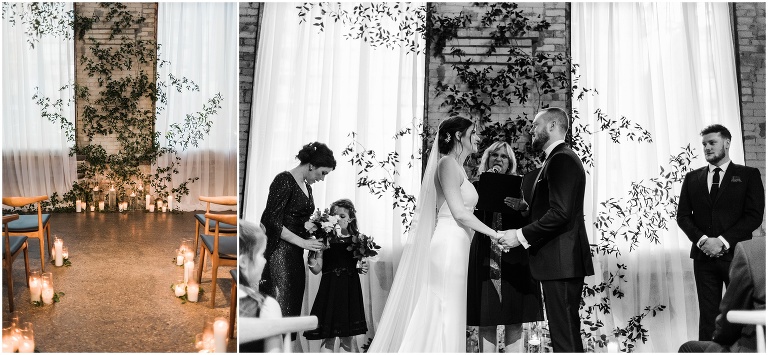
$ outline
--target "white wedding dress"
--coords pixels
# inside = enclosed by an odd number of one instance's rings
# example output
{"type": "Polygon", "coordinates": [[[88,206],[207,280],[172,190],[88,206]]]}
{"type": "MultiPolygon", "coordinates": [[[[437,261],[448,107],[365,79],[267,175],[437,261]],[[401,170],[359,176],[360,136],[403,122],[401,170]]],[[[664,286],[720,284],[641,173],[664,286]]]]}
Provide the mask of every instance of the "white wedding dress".
{"type": "MultiPolygon", "coordinates": [[[[447,353],[466,352],[466,325],[467,277],[470,245],[472,230],[458,223],[452,215],[447,203],[443,202],[439,210],[436,227],[431,240],[428,257],[427,286],[422,290],[415,307],[414,312],[406,329],[399,352],[428,352],[447,353]]],[[[472,212],[478,200],[478,195],[474,187],[465,177],[460,189],[465,208],[472,212]]]]}

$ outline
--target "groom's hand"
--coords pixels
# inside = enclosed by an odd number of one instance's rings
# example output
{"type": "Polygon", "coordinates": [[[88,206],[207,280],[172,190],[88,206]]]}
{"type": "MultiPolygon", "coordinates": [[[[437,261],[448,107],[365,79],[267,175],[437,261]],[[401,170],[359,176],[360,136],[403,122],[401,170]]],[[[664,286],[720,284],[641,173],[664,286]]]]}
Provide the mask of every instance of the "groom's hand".
{"type": "Polygon", "coordinates": [[[511,208],[518,211],[525,211],[527,210],[529,206],[525,200],[520,198],[506,197],[504,200],[505,204],[511,208]]]}
{"type": "Polygon", "coordinates": [[[506,251],[517,246],[521,245],[517,236],[515,230],[507,230],[502,238],[500,238],[499,243],[506,251]]]}

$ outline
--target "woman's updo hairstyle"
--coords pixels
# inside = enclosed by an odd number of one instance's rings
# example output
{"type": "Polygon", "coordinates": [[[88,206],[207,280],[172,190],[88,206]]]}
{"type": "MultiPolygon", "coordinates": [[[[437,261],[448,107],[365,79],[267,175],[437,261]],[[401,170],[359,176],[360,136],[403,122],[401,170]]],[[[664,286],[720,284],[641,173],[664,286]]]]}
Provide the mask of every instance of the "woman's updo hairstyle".
{"type": "Polygon", "coordinates": [[[456,132],[461,132],[462,138],[466,132],[473,124],[472,120],[459,116],[454,116],[443,121],[439,126],[437,140],[438,138],[438,151],[442,154],[448,154],[457,142],[455,135],[456,132]]]}
{"type": "Polygon", "coordinates": [[[336,161],[331,150],[325,144],[318,142],[313,142],[303,146],[303,147],[295,157],[300,161],[301,165],[310,164],[316,167],[323,167],[335,169],[336,165],[336,161]]]}

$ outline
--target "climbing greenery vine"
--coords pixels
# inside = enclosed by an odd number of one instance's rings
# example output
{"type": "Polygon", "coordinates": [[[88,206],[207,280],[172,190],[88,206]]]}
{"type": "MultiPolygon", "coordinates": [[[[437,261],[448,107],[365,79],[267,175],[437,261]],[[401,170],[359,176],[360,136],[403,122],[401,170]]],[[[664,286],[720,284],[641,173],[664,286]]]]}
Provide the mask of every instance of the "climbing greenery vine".
{"type": "MultiPolygon", "coordinates": [[[[478,123],[481,140],[480,152],[496,141],[505,141],[517,148],[516,155],[521,172],[530,171],[542,163],[540,153],[531,149],[529,133],[534,115],[552,101],[569,102],[599,95],[596,89],[583,86],[580,82],[579,66],[563,52],[539,51],[540,32],[549,30],[551,24],[539,15],[531,16],[515,3],[475,3],[470,7],[480,13],[475,16],[466,10],[454,15],[438,13],[435,3],[419,6],[396,4],[358,4],[349,12],[337,3],[304,4],[297,7],[299,23],[309,23],[319,31],[325,31],[325,23],[340,22],[347,28],[346,38],[362,39],[373,47],[406,48],[412,53],[427,53],[454,72],[456,81],[440,80],[430,87],[428,100],[436,100],[449,114],[475,118],[478,123]],[[496,65],[478,63],[459,46],[453,44],[467,30],[491,31],[484,55],[496,58],[496,65]],[[521,113],[501,121],[492,114],[507,110],[521,113]],[[384,20],[398,24],[399,33],[392,33],[381,25],[384,20]],[[419,44],[417,38],[425,38],[430,50],[419,44]],[[499,56],[506,60],[499,64],[499,56]]],[[[643,320],[665,310],[666,306],[661,304],[648,305],[625,322],[608,329],[603,319],[610,314],[613,300],[623,300],[628,266],[621,261],[622,252],[631,252],[644,242],[658,243],[660,234],[668,229],[675,212],[677,198],[674,187],[684,176],[694,156],[691,147],[685,147],[680,154],[670,157],[670,166],[661,168],[658,177],[631,183],[626,197],[609,199],[600,203],[594,222],[598,234],[591,250],[593,256],[616,257],[615,267],[608,266],[611,262],[604,262],[603,281],[585,284],[580,312],[583,324],[581,331],[588,352],[605,347],[612,336],[621,341],[621,351],[632,352],[638,341],[645,342],[649,336],[643,320]],[[623,250],[618,240],[627,242],[629,250],[623,250]]],[[[349,144],[342,153],[358,170],[358,186],[379,197],[387,195],[393,198],[393,208],[399,210],[404,224],[410,224],[416,199],[401,187],[396,180],[402,157],[396,152],[383,153],[368,150],[352,131],[349,144]]],[[[650,131],[626,117],[612,118],[599,109],[587,114],[571,109],[571,129],[567,139],[589,172],[594,165],[591,141],[596,135],[606,135],[613,144],[628,142],[651,143],[653,139],[650,131]],[[587,124],[584,115],[593,115],[594,126],[587,124]]],[[[422,158],[429,154],[430,141],[434,135],[428,126],[405,127],[393,140],[417,133],[423,141],[422,158]]],[[[471,158],[470,166],[478,166],[479,154],[471,158]]],[[[412,155],[409,166],[415,161],[412,155]]]]}
{"type": "Polygon", "coordinates": [[[31,47],[44,35],[52,35],[70,39],[75,35],[75,41],[83,43],[85,50],[77,59],[82,68],[81,74],[94,79],[96,84],[88,86],[71,83],[62,86],[60,90],[74,90],[74,97],[71,101],[52,100],[38,91],[32,97],[41,110],[42,116],[59,125],[69,141],[79,140],[69,153],[78,156],[79,179],[60,201],[50,196],[53,209],[68,210],[77,198],[92,202],[90,190],[101,183],[103,189],[113,185],[117,191],[118,200],[124,200],[129,194],[152,190],[157,198],[166,199],[171,193],[177,201],[189,192],[189,185],[200,178],[194,177],[172,184],[172,177],[179,172],[178,167],[181,162],[180,152],[198,145],[209,133],[223,98],[220,93],[208,98],[200,111],[187,114],[183,122],[171,124],[169,130],[163,135],[155,129],[156,118],[168,105],[168,91],[187,92],[201,90],[192,79],[170,75],[162,78],[156,71],[172,64],[159,58],[160,46],[151,41],[136,38],[136,29],[146,22],[145,18],[121,3],[100,3],[97,10],[88,15],[71,10],[66,12],[61,3],[34,3],[27,7],[3,3],[3,18],[7,15],[12,24],[23,24],[31,47]],[[75,124],[63,114],[65,107],[75,103],[81,108],[78,122],[80,137],[76,137],[75,124]],[[98,141],[104,135],[114,139],[119,146],[115,153],[109,153],[98,141]],[[109,25],[108,39],[91,33],[96,24],[109,25]]]}

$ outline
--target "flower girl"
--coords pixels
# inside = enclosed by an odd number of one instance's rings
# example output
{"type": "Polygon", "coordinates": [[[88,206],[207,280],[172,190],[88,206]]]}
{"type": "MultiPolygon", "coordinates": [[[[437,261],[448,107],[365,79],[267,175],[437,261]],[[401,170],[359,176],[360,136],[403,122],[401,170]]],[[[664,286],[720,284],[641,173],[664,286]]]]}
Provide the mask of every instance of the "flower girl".
{"type": "Polygon", "coordinates": [[[310,254],[308,261],[309,268],[315,274],[323,273],[316,298],[310,314],[318,317],[318,328],[304,333],[305,337],[310,340],[322,340],[321,352],[334,352],[335,338],[340,338],[339,352],[360,352],[354,336],[367,333],[364,309],[362,290],[358,272],[365,274],[368,267],[364,262],[359,272],[357,268],[357,260],[352,249],[353,237],[359,234],[357,226],[355,208],[352,202],[347,199],[342,199],[331,204],[330,214],[338,217],[337,235],[326,240],[328,247],[322,251],[310,254]]]}

